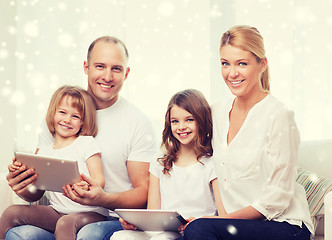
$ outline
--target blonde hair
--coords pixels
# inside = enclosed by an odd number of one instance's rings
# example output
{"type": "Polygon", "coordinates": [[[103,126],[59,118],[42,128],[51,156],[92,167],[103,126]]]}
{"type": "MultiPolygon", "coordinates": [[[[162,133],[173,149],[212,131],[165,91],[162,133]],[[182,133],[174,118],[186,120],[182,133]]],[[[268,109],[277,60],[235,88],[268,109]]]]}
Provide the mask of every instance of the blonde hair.
{"type": "MultiPolygon", "coordinates": [[[[255,27],[245,26],[244,24],[239,26],[235,26],[230,29],[223,34],[221,39],[220,46],[220,50],[224,46],[229,44],[230,45],[252,53],[255,56],[258,63],[262,61],[265,57],[265,50],[264,45],[263,38],[259,32],[255,27]]],[[[265,92],[270,92],[269,71],[268,64],[266,70],[261,74],[261,78],[260,82],[262,87],[265,92]]]]}
{"type": "Polygon", "coordinates": [[[53,95],[50,101],[46,116],[46,120],[48,128],[51,134],[55,137],[54,119],[55,113],[61,102],[65,97],[70,97],[72,101],[71,103],[72,107],[76,107],[81,115],[82,125],[80,130],[77,134],[78,137],[79,135],[86,136],[91,136],[95,137],[98,133],[96,111],[96,105],[94,101],[87,91],[79,87],[65,85],[57,89],[53,95]]]}

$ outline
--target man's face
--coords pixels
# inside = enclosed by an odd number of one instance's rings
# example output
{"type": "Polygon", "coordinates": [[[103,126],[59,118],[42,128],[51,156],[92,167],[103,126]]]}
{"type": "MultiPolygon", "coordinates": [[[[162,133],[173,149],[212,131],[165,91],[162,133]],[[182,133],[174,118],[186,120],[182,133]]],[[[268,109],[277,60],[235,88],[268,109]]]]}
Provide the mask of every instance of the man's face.
{"type": "Polygon", "coordinates": [[[124,82],[127,77],[130,70],[127,66],[127,58],[124,50],[122,46],[114,43],[100,41],[95,44],[93,49],[90,54],[90,59],[88,63],[84,61],[84,70],[88,77],[88,91],[95,100],[97,104],[98,109],[103,109],[108,107],[112,105],[118,100],[119,94],[124,82]]]}

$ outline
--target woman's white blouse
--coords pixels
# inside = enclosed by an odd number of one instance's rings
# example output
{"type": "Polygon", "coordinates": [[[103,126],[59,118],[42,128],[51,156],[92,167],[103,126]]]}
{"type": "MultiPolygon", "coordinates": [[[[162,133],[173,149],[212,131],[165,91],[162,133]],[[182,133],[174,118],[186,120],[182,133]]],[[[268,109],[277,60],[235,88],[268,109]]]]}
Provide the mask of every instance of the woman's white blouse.
{"type": "Polygon", "coordinates": [[[296,182],[296,163],[299,143],[300,141],[299,133],[293,117],[293,112],[271,95],[268,95],[250,110],[241,128],[229,145],[227,143],[227,138],[229,126],[229,114],[232,108],[234,98],[230,99],[226,104],[218,104],[213,107],[214,127],[213,144],[214,152],[213,157],[220,187],[221,195],[224,206],[227,212],[232,212],[248,206],[251,206],[260,212],[269,220],[282,221],[286,221],[292,224],[301,226],[303,221],[311,232],[313,232],[313,227],[303,187],[296,182]]]}

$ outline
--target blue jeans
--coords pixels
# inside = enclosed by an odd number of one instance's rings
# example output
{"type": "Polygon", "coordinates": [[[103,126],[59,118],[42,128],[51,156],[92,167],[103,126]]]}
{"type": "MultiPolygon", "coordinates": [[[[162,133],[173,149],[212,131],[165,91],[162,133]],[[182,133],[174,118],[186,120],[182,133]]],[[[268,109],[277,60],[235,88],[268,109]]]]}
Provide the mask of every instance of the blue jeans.
{"type": "MultiPolygon", "coordinates": [[[[77,235],[77,239],[84,240],[89,240],[93,239],[100,240],[108,240],[112,235],[116,231],[123,230],[121,225],[117,218],[109,217],[107,221],[100,222],[89,224],[81,228],[77,235]]],[[[24,225],[20,226],[11,229],[6,233],[5,240],[21,240],[23,239],[28,240],[55,240],[54,234],[45,230],[34,226],[28,225],[24,225]]]]}
{"type": "Polygon", "coordinates": [[[229,219],[197,219],[188,225],[185,230],[183,240],[226,240],[268,240],[310,240],[310,232],[303,223],[301,227],[284,222],[268,221],[251,220],[229,219]]]}

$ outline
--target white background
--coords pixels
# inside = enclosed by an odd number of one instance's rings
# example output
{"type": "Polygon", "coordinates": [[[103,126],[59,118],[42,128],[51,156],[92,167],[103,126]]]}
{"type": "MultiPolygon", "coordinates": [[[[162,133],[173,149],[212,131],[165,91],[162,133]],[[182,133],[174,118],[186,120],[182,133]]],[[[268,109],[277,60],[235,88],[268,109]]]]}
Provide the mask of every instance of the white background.
{"type": "Polygon", "coordinates": [[[5,172],[15,147],[30,151],[34,150],[38,138],[39,126],[45,114],[51,94],[60,86],[64,84],[78,85],[86,88],[87,81],[83,69],[83,64],[89,44],[97,37],[105,35],[113,35],[123,40],[128,48],[131,71],[121,94],[142,109],[153,121],[158,139],[160,139],[164,115],[168,101],[175,92],[188,88],[195,88],[201,90],[211,104],[216,101],[222,101],[229,93],[221,78],[218,51],[220,36],[233,25],[243,24],[255,26],[263,35],[271,72],[271,92],[294,110],[302,140],[308,140],[332,138],[332,106],[332,56],[332,0],[291,0],[235,0],[231,1],[215,0],[96,0],[92,1],[86,0],[55,1],[49,0],[1,0],[0,5],[0,124],[1,172],[5,172]]]}

